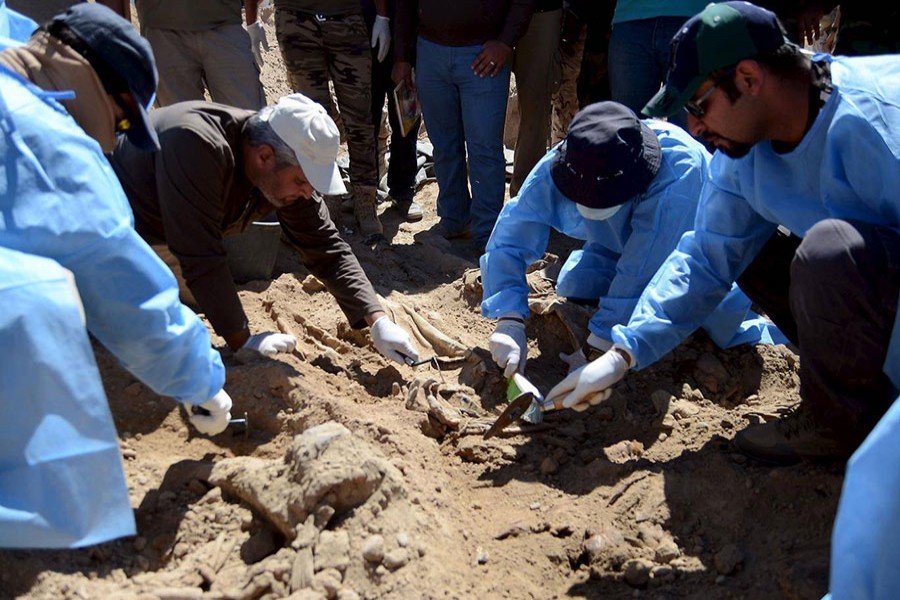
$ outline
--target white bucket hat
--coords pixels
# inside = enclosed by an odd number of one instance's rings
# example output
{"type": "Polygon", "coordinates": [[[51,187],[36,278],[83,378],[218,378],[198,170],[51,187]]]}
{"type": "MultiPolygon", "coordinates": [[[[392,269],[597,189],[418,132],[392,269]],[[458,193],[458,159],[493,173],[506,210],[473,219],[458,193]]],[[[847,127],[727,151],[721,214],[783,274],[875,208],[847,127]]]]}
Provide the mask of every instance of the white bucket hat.
{"type": "Polygon", "coordinates": [[[272,109],[261,113],[260,118],[269,123],[273,130],[286,144],[292,148],[307,179],[314,189],[320,193],[328,195],[339,195],[347,192],[336,163],[340,140],[339,130],[325,109],[318,103],[300,93],[296,93],[282,97],[272,109]]]}

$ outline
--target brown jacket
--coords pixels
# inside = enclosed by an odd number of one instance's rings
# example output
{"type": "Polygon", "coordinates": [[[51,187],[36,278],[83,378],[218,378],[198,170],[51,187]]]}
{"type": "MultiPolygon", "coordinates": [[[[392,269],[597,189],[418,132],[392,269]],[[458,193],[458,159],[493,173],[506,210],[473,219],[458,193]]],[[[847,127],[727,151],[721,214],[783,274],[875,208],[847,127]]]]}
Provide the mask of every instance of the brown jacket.
{"type": "Polygon", "coordinates": [[[349,246],[340,236],[323,201],[317,195],[277,211],[244,176],[241,132],[243,125],[253,112],[209,102],[195,101],[181,103],[151,111],[151,121],[159,137],[161,150],[155,153],[143,152],[122,137],[110,159],[133,210],[137,232],[150,243],[165,242],[179,261],[187,284],[215,331],[224,337],[239,332],[248,325],[228,266],[223,237],[245,230],[252,222],[275,212],[287,238],[297,249],[305,266],[326,285],[354,328],[365,327],[364,315],[381,308],[371,284],[349,246]]]}

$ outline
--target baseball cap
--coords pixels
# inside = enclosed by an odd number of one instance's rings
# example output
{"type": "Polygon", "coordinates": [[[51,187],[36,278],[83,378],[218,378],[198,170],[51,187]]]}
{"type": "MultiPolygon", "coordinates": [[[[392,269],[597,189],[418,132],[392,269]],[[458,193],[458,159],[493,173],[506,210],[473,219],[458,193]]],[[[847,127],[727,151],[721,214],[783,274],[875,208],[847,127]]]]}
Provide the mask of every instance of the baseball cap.
{"type": "Polygon", "coordinates": [[[657,136],[632,110],[617,102],[605,101],[588,105],[574,116],[564,141],[558,146],[550,167],[551,178],[561,193],[578,204],[579,212],[588,219],[607,219],[619,206],[646,190],[658,171],[661,161],[661,150],[657,136]]]}
{"type": "Polygon", "coordinates": [[[114,94],[127,91],[131,93],[137,103],[136,114],[128,115],[134,121],[125,134],[135,145],[144,150],[159,150],[159,143],[155,130],[151,127],[147,111],[154,101],[158,78],[153,52],[148,41],[140,35],[130,22],[102,4],[82,2],[53,17],[47,25],[47,31],[80,53],[93,67],[107,92],[114,94]]]}
{"type": "Polygon", "coordinates": [[[703,81],[713,72],[734,65],[742,60],[773,51],[789,42],[780,23],[773,12],[744,1],[732,1],[712,4],[686,22],[672,38],[668,69],[664,86],[642,109],[643,114],[656,117],[670,116],[679,111],[694,94],[703,81]]]}
{"type": "Polygon", "coordinates": [[[265,110],[260,113],[260,118],[268,123],[273,130],[294,152],[307,179],[315,190],[322,194],[333,195],[345,194],[347,190],[343,183],[336,161],[340,143],[340,136],[338,128],[322,105],[299,93],[284,96],[269,110],[265,110]]]}

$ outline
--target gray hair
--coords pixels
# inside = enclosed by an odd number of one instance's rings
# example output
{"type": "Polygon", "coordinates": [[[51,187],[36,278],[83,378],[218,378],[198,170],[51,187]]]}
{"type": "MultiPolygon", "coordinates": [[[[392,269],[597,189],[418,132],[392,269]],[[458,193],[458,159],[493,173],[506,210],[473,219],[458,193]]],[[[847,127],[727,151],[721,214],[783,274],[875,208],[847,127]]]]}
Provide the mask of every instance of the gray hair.
{"type": "Polygon", "coordinates": [[[279,137],[271,127],[268,121],[262,118],[272,111],[274,107],[265,107],[258,112],[251,116],[245,123],[242,131],[244,138],[252,148],[263,145],[267,145],[272,148],[275,157],[277,170],[287,167],[300,165],[293,149],[279,137]]]}

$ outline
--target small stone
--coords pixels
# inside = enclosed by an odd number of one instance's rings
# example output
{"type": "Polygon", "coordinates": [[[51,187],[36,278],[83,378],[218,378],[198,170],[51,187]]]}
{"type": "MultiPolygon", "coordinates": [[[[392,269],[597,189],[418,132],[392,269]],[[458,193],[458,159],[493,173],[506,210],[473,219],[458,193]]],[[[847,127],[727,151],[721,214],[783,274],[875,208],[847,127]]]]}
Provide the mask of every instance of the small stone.
{"type": "Polygon", "coordinates": [[[402,548],[406,548],[409,544],[409,540],[408,535],[404,532],[402,532],[397,535],[397,541],[398,545],[402,548]]]}
{"type": "Polygon", "coordinates": [[[140,536],[136,536],[132,544],[135,551],[139,552],[143,551],[147,544],[147,538],[140,536]]]}
{"type": "Polygon", "coordinates": [[[633,587],[642,587],[646,585],[650,578],[650,573],[653,565],[643,559],[630,559],[623,565],[624,577],[627,583],[633,587]]]}
{"type": "Polygon", "coordinates": [[[556,473],[559,469],[559,465],[557,461],[552,457],[547,456],[542,460],[540,467],[540,472],[545,475],[556,473]]]}
{"type": "Polygon", "coordinates": [[[675,570],[670,565],[662,565],[654,567],[651,571],[651,576],[652,580],[658,581],[666,583],[674,581],[676,576],[675,570]]]}
{"type": "Polygon", "coordinates": [[[372,535],[365,540],[362,549],[362,555],[367,562],[379,563],[383,560],[385,555],[384,548],[384,541],[382,535],[372,535]]]}
{"type": "Polygon", "coordinates": [[[409,561],[409,554],[405,549],[397,548],[385,554],[383,562],[384,566],[391,571],[394,571],[406,565],[409,561]]]}
{"type": "Polygon", "coordinates": [[[681,554],[677,544],[672,540],[663,540],[655,550],[655,561],[662,564],[666,564],[677,558],[681,554]]]}
{"type": "Polygon", "coordinates": [[[714,562],[716,569],[720,574],[725,575],[732,574],[743,561],[743,555],[739,548],[734,544],[730,544],[725,546],[718,552],[714,555],[714,562]]]}
{"type": "Polygon", "coordinates": [[[476,548],[476,564],[486,564],[489,559],[489,553],[480,546],[476,548]]]}
{"type": "Polygon", "coordinates": [[[583,549],[587,556],[589,563],[593,562],[595,558],[599,556],[605,545],[603,537],[599,535],[592,535],[583,542],[583,549]]]}

